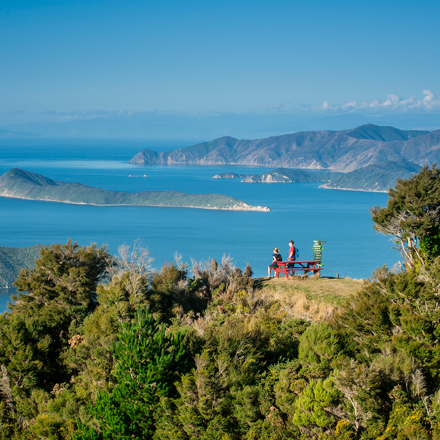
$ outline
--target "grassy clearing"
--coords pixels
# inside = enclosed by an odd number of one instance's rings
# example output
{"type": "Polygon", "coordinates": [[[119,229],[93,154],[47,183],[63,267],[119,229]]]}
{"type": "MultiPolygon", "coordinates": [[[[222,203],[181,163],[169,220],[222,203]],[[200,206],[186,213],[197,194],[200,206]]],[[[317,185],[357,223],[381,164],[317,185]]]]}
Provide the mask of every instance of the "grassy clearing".
{"type": "Polygon", "coordinates": [[[342,304],[349,295],[359,290],[362,285],[363,280],[355,280],[348,278],[320,278],[310,277],[304,278],[300,277],[288,278],[281,277],[269,279],[262,278],[256,279],[256,285],[260,290],[262,296],[268,299],[272,299],[280,304],[282,308],[289,316],[309,320],[317,320],[326,319],[333,314],[338,307],[342,304]]]}

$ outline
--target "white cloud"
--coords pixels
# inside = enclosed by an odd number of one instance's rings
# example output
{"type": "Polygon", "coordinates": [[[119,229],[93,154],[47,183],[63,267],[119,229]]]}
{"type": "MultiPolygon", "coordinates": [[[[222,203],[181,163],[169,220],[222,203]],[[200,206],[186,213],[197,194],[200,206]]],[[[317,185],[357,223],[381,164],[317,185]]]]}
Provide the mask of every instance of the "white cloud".
{"type": "Polygon", "coordinates": [[[320,111],[350,113],[359,112],[364,113],[397,112],[409,112],[413,111],[426,112],[431,112],[440,111],[440,100],[432,90],[423,90],[424,98],[419,100],[414,94],[410,98],[404,99],[394,94],[389,94],[385,100],[381,101],[378,99],[368,102],[362,102],[358,103],[355,99],[344,104],[334,105],[330,105],[328,101],[324,101],[324,104],[315,110],[320,111]]]}

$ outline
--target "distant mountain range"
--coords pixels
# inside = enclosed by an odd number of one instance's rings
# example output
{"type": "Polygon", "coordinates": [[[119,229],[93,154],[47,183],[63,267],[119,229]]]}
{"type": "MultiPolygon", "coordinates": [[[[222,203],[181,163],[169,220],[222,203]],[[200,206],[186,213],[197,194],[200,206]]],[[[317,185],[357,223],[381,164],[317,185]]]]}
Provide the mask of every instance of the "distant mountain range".
{"type": "Polygon", "coordinates": [[[53,180],[38,174],[16,168],[8,171],[0,177],[0,196],[33,200],[105,206],[118,205],[150,206],[165,207],[182,207],[208,209],[262,211],[270,211],[268,207],[254,206],[229,196],[218,194],[190,194],[173,191],[145,191],[136,193],[116,192],[88,186],[75,182],[69,183],[53,180]]]}
{"type": "Polygon", "coordinates": [[[278,167],[276,169],[260,175],[215,176],[219,178],[241,178],[243,182],[262,183],[285,183],[319,181],[328,182],[323,187],[328,188],[373,191],[386,191],[396,183],[396,178],[409,178],[420,170],[422,166],[440,162],[440,131],[402,130],[393,127],[368,124],[353,129],[338,131],[307,131],[255,140],[240,140],[230,137],[223,137],[189,147],[159,153],[146,149],[135,155],[129,162],[135,164],[159,164],[240,165],[278,167]],[[299,174],[298,169],[310,169],[346,173],[345,175],[322,175],[299,174]]]}
{"type": "Polygon", "coordinates": [[[310,169],[324,169],[343,172],[348,172],[374,164],[388,161],[399,162],[403,161],[422,166],[427,164],[440,162],[440,130],[431,132],[418,130],[400,130],[396,128],[368,124],[354,129],[338,131],[308,131],[254,140],[240,140],[230,137],[223,137],[189,147],[160,153],[147,149],[136,154],[129,162],[136,164],[188,164],[211,165],[227,164],[310,169]]]}

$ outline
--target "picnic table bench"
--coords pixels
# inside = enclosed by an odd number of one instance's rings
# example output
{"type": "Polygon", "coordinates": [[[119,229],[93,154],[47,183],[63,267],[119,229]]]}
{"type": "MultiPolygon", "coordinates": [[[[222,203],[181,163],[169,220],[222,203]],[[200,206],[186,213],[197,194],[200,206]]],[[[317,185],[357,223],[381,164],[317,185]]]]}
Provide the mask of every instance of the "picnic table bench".
{"type": "Polygon", "coordinates": [[[275,277],[279,277],[280,272],[281,273],[285,274],[287,280],[289,276],[290,271],[294,275],[296,271],[304,271],[305,275],[312,271],[315,276],[320,277],[320,272],[322,269],[322,267],[319,267],[321,261],[300,261],[297,260],[293,261],[277,261],[278,267],[272,268],[275,273],[275,277]],[[289,265],[289,267],[286,266],[289,265]]]}

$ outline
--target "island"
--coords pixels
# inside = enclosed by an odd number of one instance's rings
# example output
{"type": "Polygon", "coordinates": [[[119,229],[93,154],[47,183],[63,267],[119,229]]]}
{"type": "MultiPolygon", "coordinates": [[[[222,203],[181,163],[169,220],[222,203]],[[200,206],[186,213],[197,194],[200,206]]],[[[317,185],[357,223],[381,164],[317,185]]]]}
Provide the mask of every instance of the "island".
{"type": "Polygon", "coordinates": [[[338,175],[341,173],[321,172],[309,172],[295,169],[283,168],[277,168],[260,175],[256,174],[249,174],[223,173],[218,174],[212,177],[215,178],[228,179],[235,179],[240,178],[242,183],[288,183],[311,182],[328,182],[334,175],[338,175]]]}
{"type": "Polygon", "coordinates": [[[240,179],[246,176],[245,174],[238,174],[231,172],[226,172],[224,173],[219,173],[212,177],[215,179],[240,179]]]}
{"type": "Polygon", "coordinates": [[[191,194],[174,191],[146,191],[134,193],[111,191],[84,185],[76,182],[66,182],[53,180],[41,175],[21,169],[15,168],[8,171],[0,177],[0,196],[23,199],[74,204],[105,206],[144,206],[190,208],[225,210],[244,211],[258,211],[267,212],[271,210],[267,207],[251,205],[245,202],[229,196],[220,194],[191,194]]]}

